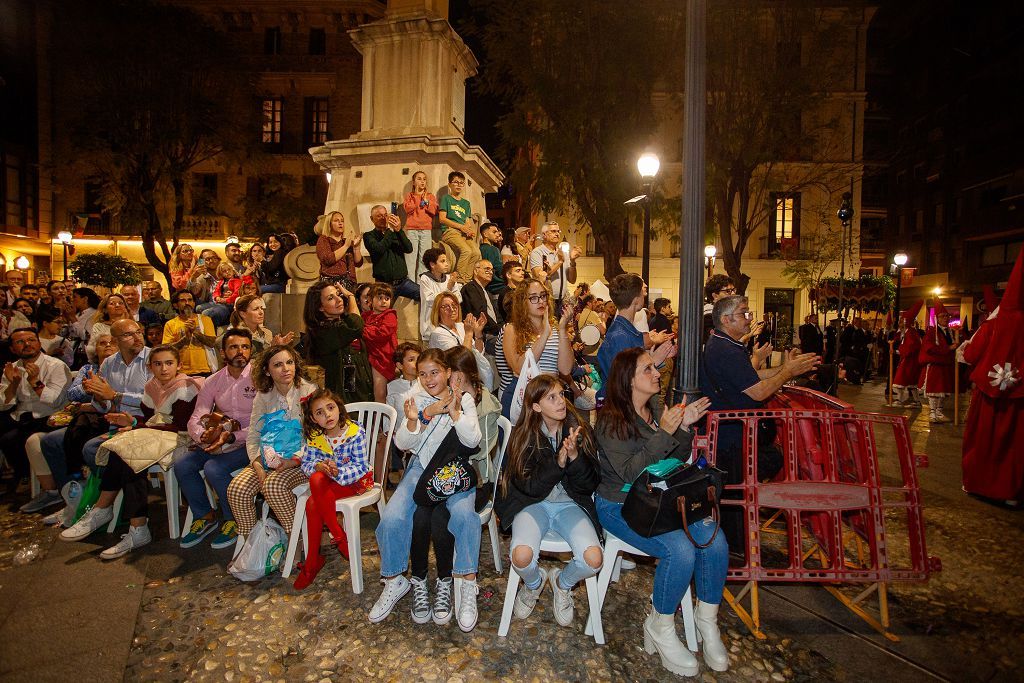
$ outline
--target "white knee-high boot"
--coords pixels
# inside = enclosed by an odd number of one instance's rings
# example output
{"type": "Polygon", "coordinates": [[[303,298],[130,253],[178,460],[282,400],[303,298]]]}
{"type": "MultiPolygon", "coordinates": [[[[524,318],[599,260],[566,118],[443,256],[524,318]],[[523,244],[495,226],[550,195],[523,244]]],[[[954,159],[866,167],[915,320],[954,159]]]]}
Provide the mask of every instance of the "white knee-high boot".
{"type": "Polygon", "coordinates": [[[727,651],[721,640],[720,632],[717,622],[717,616],[719,609],[719,605],[698,601],[695,613],[695,624],[699,640],[701,640],[704,659],[707,665],[714,671],[723,672],[728,670],[729,660],[727,651]]]}
{"type": "Polygon", "coordinates": [[[659,653],[663,667],[676,674],[686,676],[696,676],[699,671],[699,663],[687,647],[677,638],[675,626],[675,614],[661,614],[652,609],[644,624],[644,649],[649,654],[659,653]]]}

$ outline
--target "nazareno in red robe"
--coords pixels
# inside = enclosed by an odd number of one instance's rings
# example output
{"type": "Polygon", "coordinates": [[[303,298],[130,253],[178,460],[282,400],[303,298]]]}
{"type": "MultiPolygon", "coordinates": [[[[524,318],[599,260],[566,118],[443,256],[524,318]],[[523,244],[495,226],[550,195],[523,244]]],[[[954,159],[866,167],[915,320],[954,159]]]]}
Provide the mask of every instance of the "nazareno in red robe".
{"type": "Polygon", "coordinates": [[[952,394],[954,390],[954,356],[955,350],[941,329],[935,326],[927,327],[927,329],[922,337],[919,361],[921,365],[920,388],[926,396],[944,396],[952,394]]]}
{"type": "Polygon", "coordinates": [[[1008,287],[996,312],[985,321],[963,351],[964,358],[972,367],[971,379],[975,386],[965,425],[962,456],[963,485],[967,492],[999,500],[1021,500],[1024,495],[1024,314],[1021,310],[1021,303],[1024,299],[1024,251],[1022,249],[1009,280],[1008,287]]]}
{"type": "Polygon", "coordinates": [[[900,359],[893,378],[893,387],[900,387],[916,386],[919,381],[921,370],[919,359],[919,354],[921,343],[918,331],[913,328],[908,328],[898,346],[899,355],[900,359]]]}

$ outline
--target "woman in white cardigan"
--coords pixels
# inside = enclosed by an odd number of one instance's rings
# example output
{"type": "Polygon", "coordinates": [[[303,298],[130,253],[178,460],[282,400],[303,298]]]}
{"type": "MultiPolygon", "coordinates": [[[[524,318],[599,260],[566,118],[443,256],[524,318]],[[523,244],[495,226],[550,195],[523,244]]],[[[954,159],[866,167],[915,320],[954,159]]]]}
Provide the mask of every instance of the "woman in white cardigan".
{"type": "Polygon", "coordinates": [[[246,446],[250,462],[229,484],[227,495],[241,537],[247,537],[258,519],[254,496],[261,492],[283,528],[290,531],[297,501],[292,490],[309,480],[298,466],[303,442],[301,432],[302,400],[314,392],[317,387],[304,377],[304,366],[300,356],[290,345],[271,345],[253,362],[252,381],[258,393],[254,399],[246,446]]]}

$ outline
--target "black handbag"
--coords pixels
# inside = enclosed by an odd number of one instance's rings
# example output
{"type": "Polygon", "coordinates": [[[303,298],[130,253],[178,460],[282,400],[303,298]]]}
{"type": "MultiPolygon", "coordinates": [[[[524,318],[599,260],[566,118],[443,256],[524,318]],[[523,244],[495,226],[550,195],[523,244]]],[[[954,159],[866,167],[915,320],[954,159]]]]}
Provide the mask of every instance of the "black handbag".
{"type": "Polygon", "coordinates": [[[700,467],[696,465],[680,467],[663,478],[644,469],[631,485],[622,509],[623,518],[633,531],[644,537],[651,537],[682,529],[695,547],[704,548],[710,546],[719,530],[718,505],[722,492],[724,472],[712,466],[700,467]],[[688,529],[689,524],[711,517],[715,520],[716,529],[706,544],[696,544],[688,529]]]}

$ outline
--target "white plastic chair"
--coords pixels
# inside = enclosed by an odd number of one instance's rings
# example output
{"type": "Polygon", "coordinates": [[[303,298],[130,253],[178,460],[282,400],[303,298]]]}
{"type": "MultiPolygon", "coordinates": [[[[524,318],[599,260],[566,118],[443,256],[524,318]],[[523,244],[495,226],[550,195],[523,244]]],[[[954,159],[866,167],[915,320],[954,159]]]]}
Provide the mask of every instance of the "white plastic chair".
{"type": "MultiPolygon", "coordinates": [[[[587,635],[593,634],[596,643],[603,645],[605,641],[601,619],[601,603],[597,576],[591,576],[585,580],[590,612],[588,618],[588,626],[587,635]],[[595,624],[591,630],[590,624],[595,624]]],[[[521,581],[520,575],[512,567],[507,581],[502,615],[498,631],[498,636],[507,637],[513,615],[514,605],[521,581]]],[[[571,553],[571,547],[566,541],[553,530],[550,530],[540,542],[540,553],[571,553]]]]}
{"type": "Polygon", "coordinates": [[[512,426],[509,420],[503,416],[499,416],[497,423],[499,434],[497,445],[497,451],[493,460],[494,464],[493,469],[489,468],[493,473],[494,486],[490,499],[484,508],[479,513],[481,525],[487,527],[490,538],[492,554],[496,571],[499,575],[503,572],[499,532],[496,518],[493,513],[494,501],[502,466],[512,430],[512,426]]]}
{"type": "MultiPolygon", "coordinates": [[[[606,530],[605,529],[604,563],[598,575],[598,608],[596,612],[592,611],[585,629],[587,635],[594,634],[598,643],[604,643],[603,633],[598,641],[597,632],[601,630],[600,612],[603,607],[610,581],[618,581],[621,567],[621,553],[629,553],[636,556],[649,556],[606,530]]],[[[685,641],[688,649],[695,653],[698,651],[698,641],[695,627],[694,612],[691,589],[689,585],[680,603],[685,633],[685,641]]]]}
{"type": "MultiPolygon", "coordinates": [[[[376,504],[379,513],[383,515],[385,504],[383,493],[383,483],[387,477],[390,449],[397,424],[397,413],[394,408],[385,404],[373,402],[356,402],[345,405],[350,416],[362,426],[366,434],[369,454],[374,458],[374,483],[371,489],[359,495],[339,499],[336,504],[336,511],[343,513],[343,524],[348,540],[348,552],[353,592],[360,595],[363,591],[363,578],[361,557],[360,518],[359,513],[362,508],[376,504]],[[385,433],[384,446],[379,455],[376,449],[381,430],[385,433]],[[389,427],[384,429],[385,420],[389,427]]],[[[304,550],[308,551],[309,543],[320,543],[320,537],[306,538],[305,510],[307,500],[311,497],[308,483],[294,489],[297,499],[294,520],[289,537],[289,545],[282,574],[284,578],[288,578],[293,567],[299,538],[303,538],[304,550]]]]}
{"type": "MultiPolygon", "coordinates": [[[[166,496],[169,538],[179,538],[179,531],[180,495],[173,466],[166,471],[158,464],[153,464],[147,471],[152,486],[157,489],[162,476],[166,490],[166,496]]],[[[120,516],[123,504],[123,490],[119,490],[113,505],[113,516],[107,528],[107,533],[113,533],[120,516]]],[[[187,526],[191,524],[191,511],[189,511],[186,521],[187,526]]]]}

